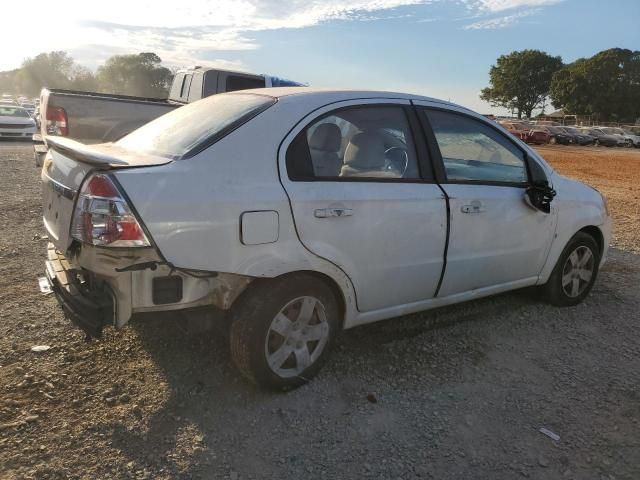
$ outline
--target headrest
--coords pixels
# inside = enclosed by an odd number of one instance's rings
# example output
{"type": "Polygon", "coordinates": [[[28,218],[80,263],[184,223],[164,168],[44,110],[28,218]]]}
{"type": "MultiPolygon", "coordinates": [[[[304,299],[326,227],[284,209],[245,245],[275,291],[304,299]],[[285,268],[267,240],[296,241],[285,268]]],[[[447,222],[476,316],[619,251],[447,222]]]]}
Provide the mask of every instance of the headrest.
{"type": "Polygon", "coordinates": [[[324,123],[317,126],[309,141],[309,148],[329,152],[336,152],[340,150],[342,139],[342,135],[338,126],[332,123],[324,123]]]}
{"type": "Polygon", "coordinates": [[[383,168],[385,163],[385,147],[383,141],[377,134],[369,132],[362,132],[353,136],[350,140],[346,148],[344,158],[344,164],[356,169],[365,170],[377,170],[383,168]]]}

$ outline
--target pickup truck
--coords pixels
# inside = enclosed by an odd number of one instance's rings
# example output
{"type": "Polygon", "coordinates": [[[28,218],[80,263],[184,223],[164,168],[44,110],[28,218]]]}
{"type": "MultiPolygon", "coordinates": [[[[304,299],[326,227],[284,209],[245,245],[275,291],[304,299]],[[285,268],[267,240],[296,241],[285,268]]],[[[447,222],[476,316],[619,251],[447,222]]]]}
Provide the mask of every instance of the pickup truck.
{"type": "Polygon", "coordinates": [[[179,70],[174,77],[167,99],[159,99],[57,89],[44,88],[41,92],[39,110],[39,133],[33,135],[35,164],[40,168],[48,149],[46,137],[50,135],[64,136],[85,144],[95,144],[115,141],[141,126],[173,109],[214,94],[246,89],[286,86],[301,86],[303,84],[268,75],[259,75],[225,70],[197,67],[179,70]]]}

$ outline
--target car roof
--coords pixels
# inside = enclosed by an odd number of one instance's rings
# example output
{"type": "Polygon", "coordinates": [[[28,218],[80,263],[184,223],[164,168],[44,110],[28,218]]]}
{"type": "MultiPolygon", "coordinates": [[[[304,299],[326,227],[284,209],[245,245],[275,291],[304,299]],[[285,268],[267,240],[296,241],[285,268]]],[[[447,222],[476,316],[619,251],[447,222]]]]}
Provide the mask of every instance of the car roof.
{"type": "Polygon", "coordinates": [[[234,91],[228,94],[252,93],[270,96],[274,98],[283,98],[292,96],[301,97],[313,97],[315,101],[325,99],[329,102],[333,101],[355,99],[372,99],[379,98],[428,101],[459,108],[472,112],[470,109],[454,103],[430,97],[414,94],[387,91],[348,89],[331,89],[315,87],[277,87],[273,88],[265,88],[234,91]]]}

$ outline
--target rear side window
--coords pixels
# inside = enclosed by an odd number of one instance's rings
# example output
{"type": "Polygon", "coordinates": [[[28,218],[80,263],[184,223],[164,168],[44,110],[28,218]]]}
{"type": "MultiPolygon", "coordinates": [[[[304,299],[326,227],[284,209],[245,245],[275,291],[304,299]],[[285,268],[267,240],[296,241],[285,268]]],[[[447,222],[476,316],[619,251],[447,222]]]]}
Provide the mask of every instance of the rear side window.
{"type": "Polygon", "coordinates": [[[276,102],[273,97],[265,95],[247,94],[222,94],[208,97],[201,101],[177,108],[134,131],[117,142],[119,146],[132,151],[176,159],[190,157],[214,143],[276,102]]]}
{"type": "Polygon", "coordinates": [[[287,166],[289,177],[293,180],[307,181],[311,180],[340,181],[419,179],[418,161],[410,126],[403,108],[398,106],[364,106],[337,110],[313,122],[294,139],[287,153],[287,166]]]}
{"type": "Polygon", "coordinates": [[[180,94],[183,88],[185,77],[185,73],[178,73],[175,77],[173,81],[169,97],[173,99],[179,99],[181,95],[180,94]]]}
{"type": "Polygon", "coordinates": [[[225,91],[228,92],[240,90],[259,88],[265,88],[265,82],[264,78],[260,77],[253,77],[234,75],[228,75],[226,81],[226,87],[225,91]]]}
{"type": "Polygon", "coordinates": [[[435,110],[428,111],[424,109],[423,113],[427,115],[443,159],[447,180],[454,182],[474,182],[478,183],[489,182],[516,184],[523,184],[527,182],[527,172],[524,153],[502,134],[484,123],[465,115],[435,110]]]}
{"type": "Polygon", "coordinates": [[[189,102],[193,102],[198,100],[202,98],[203,82],[203,73],[195,73],[192,78],[188,98],[189,102]]]}
{"type": "Polygon", "coordinates": [[[180,94],[180,98],[185,101],[186,101],[188,96],[192,78],[191,74],[185,76],[182,86],[180,94]]]}

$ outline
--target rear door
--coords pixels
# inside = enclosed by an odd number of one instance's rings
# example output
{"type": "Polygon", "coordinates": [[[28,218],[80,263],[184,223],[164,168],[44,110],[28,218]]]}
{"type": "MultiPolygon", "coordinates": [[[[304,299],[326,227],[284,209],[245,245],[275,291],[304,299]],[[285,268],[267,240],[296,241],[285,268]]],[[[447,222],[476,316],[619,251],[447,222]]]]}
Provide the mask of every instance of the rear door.
{"type": "Polygon", "coordinates": [[[434,297],[442,271],[447,219],[446,203],[439,187],[434,182],[426,151],[415,114],[408,101],[362,100],[338,103],[316,111],[296,128],[283,143],[280,161],[281,179],[289,196],[299,238],[308,250],[338,266],[350,277],[356,291],[358,310],[365,312],[422,301],[434,297]]]}
{"type": "Polygon", "coordinates": [[[529,170],[525,151],[514,141],[489,122],[466,113],[433,107],[419,109],[430,144],[441,159],[438,163],[441,183],[450,200],[451,224],[445,272],[438,296],[442,297],[488,287],[503,285],[522,286],[535,283],[546,260],[555,230],[555,208],[549,215],[525,203],[526,189],[529,185],[529,170]]]}

